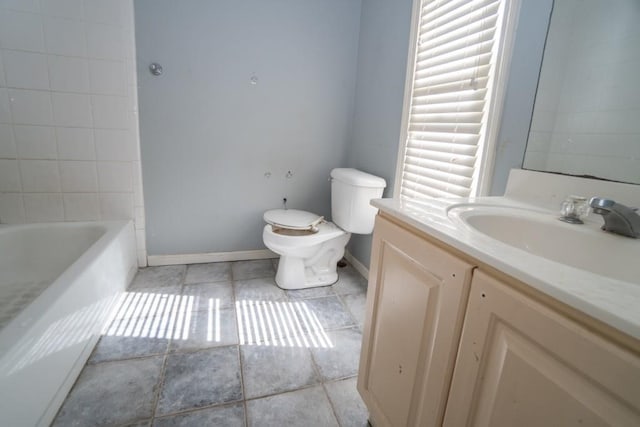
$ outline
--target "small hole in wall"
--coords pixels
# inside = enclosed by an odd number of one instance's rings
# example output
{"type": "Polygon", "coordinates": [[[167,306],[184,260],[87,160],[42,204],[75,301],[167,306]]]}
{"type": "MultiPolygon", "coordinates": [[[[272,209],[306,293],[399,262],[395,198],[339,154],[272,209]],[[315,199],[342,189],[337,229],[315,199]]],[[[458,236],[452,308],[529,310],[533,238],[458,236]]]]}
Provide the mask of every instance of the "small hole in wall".
{"type": "Polygon", "coordinates": [[[481,294],[482,298],[485,298],[486,294],[485,296],[485,293],[483,293],[481,294]]]}

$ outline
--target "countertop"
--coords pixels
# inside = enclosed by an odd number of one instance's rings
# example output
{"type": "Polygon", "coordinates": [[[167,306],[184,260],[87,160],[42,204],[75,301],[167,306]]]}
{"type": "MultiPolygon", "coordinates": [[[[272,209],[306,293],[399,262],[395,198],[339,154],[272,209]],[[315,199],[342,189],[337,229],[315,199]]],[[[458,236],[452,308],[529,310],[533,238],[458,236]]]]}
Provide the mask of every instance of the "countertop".
{"type": "MultiPolygon", "coordinates": [[[[540,211],[540,213],[557,216],[557,213],[539,206],[528,204],[514,198],[502,197],[482,197],[470,199],[435,199],[424,201],[411,201],[395,199],[382,199],[372,200],[371,204],[386,214],[405,222],[450,246],[463,252],[483,263],[503,272],[556,299],[614,328],[635,338],[640,340],[640,260],[628,268],[637,270],[638,275],[631,271],[632,277],[639,278],[633,282],[621,281],[555,262],[513,247],[461,224],[448,216],[448,211],[453,207],[460,204],[473,203],[497,207],[512,206],[540,211]]],[[[598,229],[602,221],[598,224],[594,219],[578,227],[594,227],[598,229]]],[[[619,236],[608,236],[603,232],[604,238],[626,238],[619,236]]],[[[634,239],[633,244],[637,243],[640,250],[640,239],[634,239]]]]}

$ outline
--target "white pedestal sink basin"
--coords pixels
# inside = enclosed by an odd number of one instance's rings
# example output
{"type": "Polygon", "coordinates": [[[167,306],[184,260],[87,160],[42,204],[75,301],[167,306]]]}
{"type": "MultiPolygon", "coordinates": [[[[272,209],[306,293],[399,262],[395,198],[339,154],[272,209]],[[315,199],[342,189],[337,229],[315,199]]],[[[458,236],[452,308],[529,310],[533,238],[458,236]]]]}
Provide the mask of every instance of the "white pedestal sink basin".
{"type": "Polygon", "coordinates": [[[539,211],[504,206],[495,206],[469,203],[450,207],[448,211],[449,218],[459,224],[470,228],[518,250],[559,263],[621,281],[635,283],[640,282],[640,240],[608,233],[601,230],[600,223],[588,222],[582,225],[570,224],[559,221],[557,215],[539,211]]]}

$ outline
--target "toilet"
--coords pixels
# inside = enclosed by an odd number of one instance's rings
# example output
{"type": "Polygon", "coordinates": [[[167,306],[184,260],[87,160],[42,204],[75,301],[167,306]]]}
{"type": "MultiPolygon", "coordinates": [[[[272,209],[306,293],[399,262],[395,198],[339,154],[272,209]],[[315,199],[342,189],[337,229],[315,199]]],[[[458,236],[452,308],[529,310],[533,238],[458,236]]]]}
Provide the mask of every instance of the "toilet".
{"type": "Polygon", "coordinates": [[[374,222],[377,209],[370,205],[370,200],[381,197],[386,184],[385,179],[351,168],[336,168],[331,171],[331,209],[333,222],[327,221],[322,217],[313,213],[294,209],[279,209],[266,211],[263,216],[266,224],[263,230],[263,239],[265,246],[280,256],[276,277],[276,282],[279,287],[285,289],[302,289],[333,284],[338,280],[337,262],[343,257],[346,245],[352,233],[361,234],[370,234],[373,230],[374,222]]]}

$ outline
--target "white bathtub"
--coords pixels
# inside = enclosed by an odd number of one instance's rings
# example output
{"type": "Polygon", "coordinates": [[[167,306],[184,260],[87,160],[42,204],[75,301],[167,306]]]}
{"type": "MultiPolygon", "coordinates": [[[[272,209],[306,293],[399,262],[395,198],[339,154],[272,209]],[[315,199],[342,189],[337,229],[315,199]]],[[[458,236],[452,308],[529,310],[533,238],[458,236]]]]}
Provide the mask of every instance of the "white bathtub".
{"type": "Polygon", "coordinates": [[[59,223],[0,226],[0,424],[8,426],[47,426],[52,420],[91,352],[111,314],[137,269],[136,263],[134,229],[131,221],[109,222],[59,223]]]}

